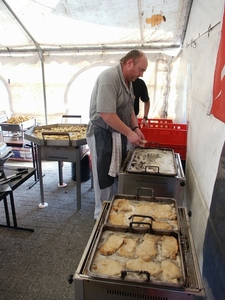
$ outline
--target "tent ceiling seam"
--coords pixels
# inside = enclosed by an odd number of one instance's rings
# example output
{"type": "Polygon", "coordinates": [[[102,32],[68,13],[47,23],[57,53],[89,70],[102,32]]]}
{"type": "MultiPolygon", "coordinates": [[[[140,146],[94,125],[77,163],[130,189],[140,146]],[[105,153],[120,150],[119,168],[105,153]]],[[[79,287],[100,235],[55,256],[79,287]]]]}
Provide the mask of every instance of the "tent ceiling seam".
{"type": "MultiPolygon", "coordinates": [[[[36,47],[36,51],[38,52],[41,62],[43,59],[43,55],[42,50],[40,46],[33,37],[21,21],[5,0],[2,0],[3,3],[7,8],[13,16],[23,29],[30,38],[35,45],[36,47]]],[[[13,51],[8,48],[11,53],[13,51]]]]}

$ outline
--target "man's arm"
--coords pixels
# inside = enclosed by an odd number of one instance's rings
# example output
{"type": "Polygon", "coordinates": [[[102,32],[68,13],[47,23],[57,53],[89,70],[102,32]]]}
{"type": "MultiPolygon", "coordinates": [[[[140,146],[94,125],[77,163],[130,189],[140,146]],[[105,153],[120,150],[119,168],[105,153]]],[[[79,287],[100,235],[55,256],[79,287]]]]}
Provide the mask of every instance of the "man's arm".
{"type": "Polygon", "coordinates": [[[150,108],[150,100],[146,101],[148,102],[144,102],[144,116],[142,122],[142,124],[146,125],[144,126],[148,126],[148,124],[147,119],[150,108]]]}
{"type": "MultiPolygon", "coordinates": [[[[143,135],[140,131],[140,129],[136,128],[134,131],[122,122],[116,113],[100,113],[100,115],[104,121],[105,122],[111,127],[122,134],[126,136],[129,141],[130,142],[135,145],[139,146],[143,145],[143,139],[140,138],[144,136],[143,135]]],[[[135,124],[133,119],[131,119],[131,126],[135,126],[131,128],[133,128],[137,126],[137,120],[135,124]]],[[[135,118],[134,111],[133,114],[134,116],[135,118]]]]}

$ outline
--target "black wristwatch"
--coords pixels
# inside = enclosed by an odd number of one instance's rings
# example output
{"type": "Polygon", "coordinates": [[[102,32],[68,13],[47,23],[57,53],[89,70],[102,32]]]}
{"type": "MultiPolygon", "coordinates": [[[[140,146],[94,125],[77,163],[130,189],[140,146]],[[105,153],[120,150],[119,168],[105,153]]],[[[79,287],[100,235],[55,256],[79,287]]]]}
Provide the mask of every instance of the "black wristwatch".
{"type": "Polygon", "coordinates": [[[147,120],[148,120],[148,117],[146,116],[142,117],[147,120]]]}

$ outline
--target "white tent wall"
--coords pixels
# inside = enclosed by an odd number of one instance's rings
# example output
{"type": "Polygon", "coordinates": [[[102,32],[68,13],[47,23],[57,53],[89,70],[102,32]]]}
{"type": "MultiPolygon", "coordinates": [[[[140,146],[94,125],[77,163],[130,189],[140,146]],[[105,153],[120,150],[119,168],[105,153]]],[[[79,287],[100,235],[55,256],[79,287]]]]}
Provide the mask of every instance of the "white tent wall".
{"type": "MultiPolygon", "coordinates": [[[[204,248],[206,229],[209,223],[213,221],[210,217],[210,207],[221,154],[223,148],[225,137],[225,124],[210,114],[210,110],[212,102],[212,96],[215,64],[221,35],[221,31],[222,19],[224,11],[224,0],[209,1],[199,0],[194,0],[189,21],[185,40],[183,50],[179,57],[181,62],[178,74],[178,98],[182,99],[181,103],[187,99],[187,112],[188,132],[186,173],[187,181],[187,207],[192,212],[191,225],[197,252],[201,269],[204,269],[204,265],[209,264],[214,265],[215,274],[204,274],[204,283],[207,289],[209,299],[221,299],[218,295],[222,297],[221,290],[222,282],[218,281],[217,287],[211,286],[209,282],[213,277],[222,278],[221,269],[225,267],[219,267],[222,262],[219,249],[218,251],[218,258],[213,261],[209,262],[209,257],[203,254],[207,252],[204,248]],[[220,22],[212,31],[207,32],[210,25],[213,26],[220,22]],[[196,39],[196,45],[190,42],[196,39]],[[214,290],[212,295],[210,289],[214,290]]],[[[220,247],[224,244],[224,240],[217,236],[218,232],[213,232],[211,238],[215,235],[215,240],[219,241],[220,247]]],[[[224,249],[223,252],[223,261],[224,259],[224,249]]]]}
{"type": "MultiPolygon", "coordinates": [[[[84,72],[96,66],[109,66],[117,64],[126,52],[110,53],[105,53],[71,53],[73,54],[65,53],[51,54],[43,56],[44,64],[44,75],[46,99],[46,117],[45,114],[45,103],[43,87],[41,63],[38,54],[26,55],[19,57],[13,54],[1,58],[1,72],[0,77],[9,92],[10,115],[26,115],[36,117],[39,124],[44,124],[46,119],[49,124],[60,122],[62,114],[76,114],[80,107],[85,103],[89,105],[90,95],[85,94],[85,90],[90,83],[86,81],[82,82],[83,93],[76,93],[70,97],[74,97],[74,102],[71,107],[71,100],[69,98],[69,90],[75,79],[84,72]]],[[[169,92],[172,88],[168,79],[171,75],[170,65],[173,57],[160,54],[147,54],[149,61],[149,66],[143,78],[146,82],[151,100],[151,107],[149,117],[166,117],[181,120],[183,111],[175,112],[175,107],[176,98],[171,99],[170,106],[168,100],[169,92]]],[[[140,109],[140,116],[143,116],[143,109],[140,109]]],[[[182,108],[178,104],[177,108],[182,108]]]]}
{"type": "Polygon", "coordinates": [[[8,101],[10,109],[9,116],[17,114],[33,116],[37,112],[41,115],[43,115],[43,106],[39,108],[39,103],[40,95],[42,95],[42,83],[41,66],[39,58],[37,54],[36,55],[21,57],[1,57],[1,78],[5,85],[5,86],[9,93],[8,101]]]}

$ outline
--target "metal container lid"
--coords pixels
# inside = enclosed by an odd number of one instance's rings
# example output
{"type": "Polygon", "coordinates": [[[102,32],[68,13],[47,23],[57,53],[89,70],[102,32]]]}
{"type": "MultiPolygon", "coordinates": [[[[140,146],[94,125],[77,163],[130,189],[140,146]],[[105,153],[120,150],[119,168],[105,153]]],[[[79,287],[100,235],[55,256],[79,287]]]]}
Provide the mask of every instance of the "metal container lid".
{"type": "Polygon", "coordinates": [[[12,156],[13,152],[12,151],[12,147],[8,147],[6,143],[4,142],[0,142],[0,165],[1,165],[7,161],[10,156],[12,156]]]}
{"type": "Polygon", "coordinates": [[[126,171],[130,173],[148,174],[157,175],[176,176],[178,172],[175,158],[174,149],[164,148],[159,149],[157,148],[136,148],[133,152],[132,156],[127,166],[126,171]]]}
{"type": "Polygon", "coordinates": [[[4,142],[0,142],[0,157],[1,157],[3,153],[4,155],[4,153],[7,148],[7,144],[4,142]]]}

